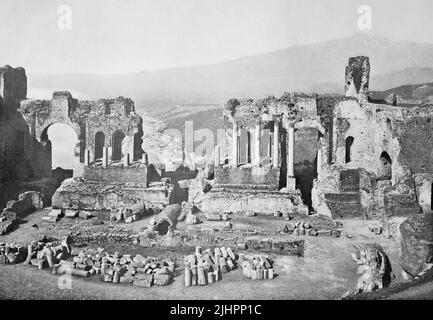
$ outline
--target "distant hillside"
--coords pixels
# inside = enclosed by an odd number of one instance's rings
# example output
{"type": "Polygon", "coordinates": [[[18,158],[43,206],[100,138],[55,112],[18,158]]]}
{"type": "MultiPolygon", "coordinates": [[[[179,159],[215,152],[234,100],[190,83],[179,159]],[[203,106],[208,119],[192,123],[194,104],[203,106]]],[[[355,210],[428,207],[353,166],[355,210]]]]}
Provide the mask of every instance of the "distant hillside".
{"type": "Polygon", "coordinates": [[[405,103],[420,104],[433,103],[433,82],[429,83],[410,85],[405,85],[397,87],[383,91],[375,91],[370,94],[371,97],[378,100],[385,100],[386,98],[396,94],[398,99],[397,99],[399,103],[405,103]]]}
{"type": "Polygon", "coordinates": [[[375,36],[360,34],[351,37],[310,45],[296,46],[270,53],[238,59],[213,65],[179,68],[155,71],[148,71],[119,75],[74,74],[64,75],[29,75],[29,87],[40,92],[49,92],[55,90],[71,90],[89,98],[113,97],[121,95],[133,98],[138,110],[145,110],[152,114],[163,113],[175,107],[200,108],[201,105],[221,104],[231,97],[279,95],[286,91],[297,91],[326,93],[341,93],[344,82],[344,72],[349,56],[366,55],[370,57],[372,70],[371,81],[371,89],[381,90],[403,84],[433,82],[433,44],[425,44],[409,42],[397,42],[375,36]]]}

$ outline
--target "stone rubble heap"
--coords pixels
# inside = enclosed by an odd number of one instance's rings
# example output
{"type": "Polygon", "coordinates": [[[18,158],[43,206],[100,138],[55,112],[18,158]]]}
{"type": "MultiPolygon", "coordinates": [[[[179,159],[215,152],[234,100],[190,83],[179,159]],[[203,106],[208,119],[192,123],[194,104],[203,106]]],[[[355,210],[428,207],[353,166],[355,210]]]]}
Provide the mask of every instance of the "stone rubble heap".
{"type": "Polygon", "coordinates": [[[56,239],[48,237],[44,235],[38,240],[33,242],[28,246],[27,251],[27,258],[24,263],[29,264],[36,266],[40,269],[43,269],[48,267],[53,268],[63,260],[65,260],[70,257],[70,249],[71,239],[69,235],[60,241],[56,239]]]}
{"type": "Polygon", "coordinates": [[[194,254],[189,255],[184,257],[185,271],[185,276],[184,278],[186,287],[201,285],[201,286],[211,284],[221,280],[222,278],[222,274],[226,273],[237,268],[238,255],[236,255],[230,247],[214,248],[214,254],[212,254],[212,249],[207,249],[203,251],[201,247],[197,246],[194,254]]]}
{"type": "Polygon", "coordinates": [[[240,258],[242,268],[242,272],[244,276],[252,280],[260,280],[273,279],[274,277],[273,261],[267,256],[263,255],[253,255],[249,254],[247,255],[243,254],[240,258]]]}
{"type": "Polygon", "coordinates": [[[287,224],[283,229],[283,232],[299,236],[305,235],[314,236],[329,236],[337,238],[341,236],[341,231],[339,230],[334,230],[320,229],[312,226],[309,222],[299,221],[299,222],[287,224]]]}
{"type": "Polygon", "coordinates": [[[4,242],[0,243],[0,264],[14,264],[23,262],[25,260],[27,252],[27,249],[19,244],[13,243],[2,243],[4,242]]]}
{"type": "Polygon", "coordinates": [[[170,259],[163,260],[155,257],[144,257],[138,253],[134,258],[130,254],[121,255],[117,250],[114,254],[104,253],[104,248],[81,250],[72,249],[73,262],[64,262],[56,266],[57,268],[56,272],[61,273],[65,273],[69,272],[74,275],[85,277],[98,276],[105,282],[131,284],[135,286],[148,287],[155,285],[163,286],[170,284],[175,268],[175,262],[170,259]]]}

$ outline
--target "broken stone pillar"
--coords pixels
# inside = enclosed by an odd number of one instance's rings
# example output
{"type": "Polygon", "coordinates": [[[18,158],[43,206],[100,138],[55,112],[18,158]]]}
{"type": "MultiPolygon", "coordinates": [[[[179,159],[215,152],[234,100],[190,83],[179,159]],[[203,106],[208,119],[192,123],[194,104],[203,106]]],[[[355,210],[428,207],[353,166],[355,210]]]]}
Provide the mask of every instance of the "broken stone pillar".
{"type": "Polygon", "coordinates": [[[238,166],[238,142],[239,138],[238,133],[238,124],[235,122],[233,122],[232,144],[232,165],[236,167],[238,166]]]}
{"type": "Polygon", "coordinates": [[[108,165],[108,147],[103,147],[103,152],[102,165],[103,167],[107,167],[108,165]]]}
{"type": "Polygon", "coordinates": [[[91,161],[90,160],[91,156],[90,154],[90,150],[88,149],[86,149],[85,152],[84,165],[89,166],[91,161]]]}
{"type": "Polygon", "coordinates": [[[345,81],[345,95],[349,97],[355,97],[361,99],[366,100],[369,88],[370,66],[369,58],[365,56],[359,56],[355,57],[350,57],[348,65],[346,68],[345,81]]]}
{"type": "Polygon", "coordinates": [[[260,164],[260,150],[261,142],[260,144],[261,136],[261,125],[260,121],[255,125],[255,129],[254,140],[255,138],[254,145],[254,164],[255,166],[259,166],[260,164]]]}
{"type": "Polygon", "coordinates": [[[279,122],[276,118],[274,121],[274,132],[273,143],[272,152],[273,150],[272,157],[272,164],[274,168],[279,167],[279,122]]]}
{"type": "Polygon", "coordinates": [[[123,158],[124,162],[124,166],[129,166],[130,164],[130,154],[128,153],[126,153],[123,158]]]}
{"type": "Polygon", "coordinates": [[[214,152],[215,160],[215,166],[219,166],[221,162],[220,155],[220,146],[217,145],[215,148],[214,152]]]}
{"type": "Polygon", "coordinates": [[[296,184],[295,178],[294,175],[294,138],[295,134],[293,126],[290,126],[287,131],[288,131],[288,142],[287,163],[287,185],[286,187],[290,190],[295,190],[296,184]]]}

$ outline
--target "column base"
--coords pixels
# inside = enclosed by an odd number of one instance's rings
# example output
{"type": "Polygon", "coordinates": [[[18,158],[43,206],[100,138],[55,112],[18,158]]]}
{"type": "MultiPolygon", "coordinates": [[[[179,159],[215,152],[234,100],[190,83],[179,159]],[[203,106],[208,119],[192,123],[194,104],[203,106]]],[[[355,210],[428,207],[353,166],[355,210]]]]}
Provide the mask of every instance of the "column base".
{"type": "Polygon", "coordinates": [[[295,190],[296,188],[296,178],[294,177],[287,177],[287,183],[286,188],[290,190],[295,190]]]}

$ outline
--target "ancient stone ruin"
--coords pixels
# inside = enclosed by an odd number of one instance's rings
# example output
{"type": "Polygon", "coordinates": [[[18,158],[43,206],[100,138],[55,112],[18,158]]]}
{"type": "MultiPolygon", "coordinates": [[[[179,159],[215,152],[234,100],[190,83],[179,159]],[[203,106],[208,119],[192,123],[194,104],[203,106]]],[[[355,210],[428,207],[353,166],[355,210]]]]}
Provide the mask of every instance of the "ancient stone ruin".
{"type": "MultiPolygon", "coordinates": [[[[245,279],[270,280],[278,269],[277,260],[256,251],[300,256],[304,254],[306,241],[325,235],[329,244],[344,236],[350,239],[350,231],[340,220],[375,220],[368,228],[372,236],[401,237],[400,265],[406,278],[417,278],[432,267],[433,245],[432,241],[433,169],[431,158],[433,105],[400,103],[396,96],[386,100],[373,99],[369,88],[370,64],[368,56],[351,57],[345,71],[344,94],[308,94],[295,92],[261,99],[229,99],[224,107],[223,116],[229,131],[223,144],[217,146],[204,164],[194,164],[196,170],[165,172],[163,167],[149,162],[147,152],[143,148],[143,118],[137,114],[132,100],[122,97],[92,101],[76,100],[68,91],[54,92],[51,100],[27,99],[27,79],[24,69],[7,66],[0,68],[0,229],[0,235],[7,234],[25,217],[50,206],[49,216],[39,220],[56,224],[62,217],[91,219],[93,223],[82,234],[79,229],[69,235],[74,242],[88,244],[97,243],[168,247],[197,246],[198,251],[185,260],[185,286],[203,285],[221,280],[220,271],[236,269],[234,253],[200,252],[203,242],[218,248],[225,241],[241,250],[256,250],[251,254],[243,255],[240,264],[245,279]],[[74,152],[73,172],[52,169],[52,149],[47,130],[55,123],[66,124],[74,130],[78,139],[74,152]],[[301,182],[295,170],[297,136],[314,157],[314,162],[305,164],[311,186],[301,182]],[[142,218],[150,218],[139,228],[117,231],[96,228],[105,223],[112,228],[125,222],[131,225],[142,218]],[[261,239],[249,237],[259,235],[273,237],[261,239]]],[[[64,262],[62,245],[52,252],[50,241],[28,247],[29,262],[40,267],[66,265],[77,274],[103,275],[106,282],[129,283],[146,287],[171,284],[175,263],[171,259],[115,254],[102,255],[91,249],[68,254],[74,261],[64,262]]],[[[356,287],[346,295],[370,292],[388,287],[391,266],[385,249],[378,245],[371,245],[352,258],[365,270],[356,287]]],[[[2,243],[1,257],[5,264],[23,257],[24,247],[2,243]]]]}

